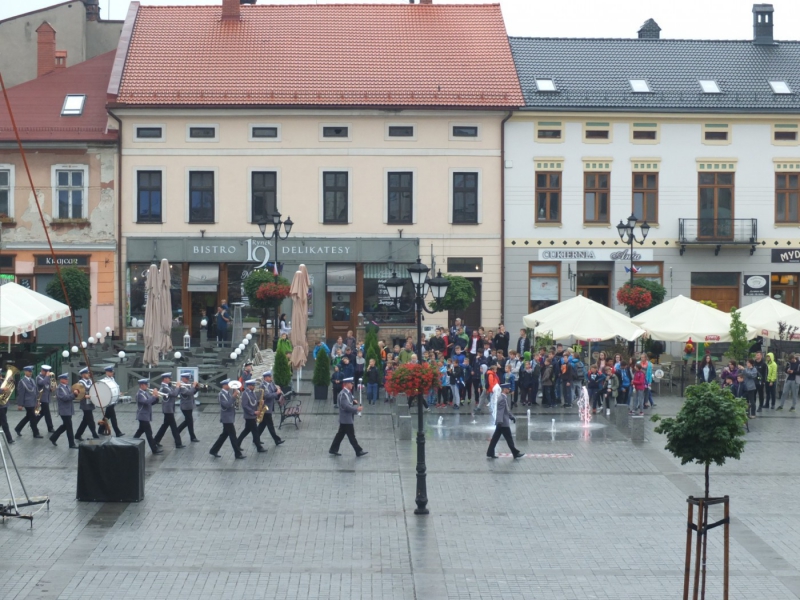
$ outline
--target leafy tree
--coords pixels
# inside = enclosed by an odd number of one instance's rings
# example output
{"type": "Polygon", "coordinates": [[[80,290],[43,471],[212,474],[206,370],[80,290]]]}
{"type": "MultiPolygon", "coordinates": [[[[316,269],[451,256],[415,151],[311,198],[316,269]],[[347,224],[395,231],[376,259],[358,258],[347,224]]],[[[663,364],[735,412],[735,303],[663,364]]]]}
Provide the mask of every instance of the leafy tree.
{"type": "Polygon", "coordinates": [[[441,302],[433,300],[429,303],[429,307],[435,311],[453,311],[456,318],[459,311],[462,311],[469,307],[477,296],[473,285],[467,278],[451,275],[445,275],[445,277],[450,283],[445,296],[441,302]]]}
{"type": "Polygon", "coordinates": [[[291,384],[291,371],[288,360],[284,352],[277,352],[275,355],[275,359],[273,367],[273,377],[276,384],[282,388],[288,389],[291,384]]]}
{"type": "Polygon", "coordinates": [[[747,338],[747,326],[741,320],[739,311],[734,307],[731,310],[731,323],[730,328],[731,342],[727,354],[738,362],[743,363],[748,357],[750,345],[747,338]]]}
{"type": "Polygon", "coordinates": [[[315,361],[315,366],[313,376],[313,385],[320,387],[328,387],[330,384],[331,373],[330,372],[330,360],[327,352],[323,349],[318,351],[315,361]]]}
{"type": "MultiPolygon", "coordinates": [[[[91,301],[90,280],[88,275],[80,269],[75,267],[66,267],[60,270],[69,298],[69,303],[73,311],[81,309],[86,309],[90,308],[91,301]]],[[[48,284],[46,288],[46,292],[48,296],[60,302],[67,304],[60,282],[56,275],[48,284]]]]}
{"type": "Polygon", "coordinates": [[[724,390],[714,383],[705,383],[686,387],[686,400],[675,418],[662,418],[656,414],[650,419],[655,422],[660,422],[654,431],[667,435],[666,449],[681,460],[681,464],[693,463],[705,465],[705,497],[709,498],[709,471],[711,463],[723,466],[728,458],[739,459],[744,449],[745,442],[743,438],[745,425],[747,421],[747,401],[742,398],[735,398],[729,390],[724,390]]]}
{"type": "Polygon", "coordinates": [[[380,369],[382,369],[382,365],[378,343],[377,334],[377,327],[367,328],[367,331],[364,344],[364,356],[367,366],[368,366],[370,359],[375,359],[376,366],[380,369]]]}

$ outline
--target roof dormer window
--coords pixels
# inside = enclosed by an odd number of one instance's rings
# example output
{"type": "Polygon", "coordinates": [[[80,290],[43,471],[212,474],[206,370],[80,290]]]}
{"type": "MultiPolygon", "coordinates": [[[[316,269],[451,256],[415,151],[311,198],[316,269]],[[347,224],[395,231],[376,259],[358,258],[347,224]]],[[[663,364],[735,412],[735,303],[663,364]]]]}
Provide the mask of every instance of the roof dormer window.
{"type": "Polygon", "coordinates": [[[86,95],[67,94],[65,98],[61,113],[62,116],[79,116],[83,113],[86,95]]]}
{"type": "Polygon", "coordinates": [[[773,93],[778,94],[791,94],[792,92],[788,85],[785,81],[779,80],[773,81],[768,81],[772,89],[773,93]]]}
{"type": "Polygon", "coordinates": [[[700,85],[703,93],[708,94],[720,94],[721,90],[719,86],[715,80],[699,80],[700,85]]]}
{"type": "Polygon", "coordinates": [[[555,84],[553,79],[536,79],[535,82],[536,83],[537,91],[544,92],[555,92],[556,90],[555,84]]]}
{"type": "Polygon", "coordinates": [[[630,79],[629,82],[633,93],[650,93],[651,91],[650,87],[647,80],[642,79],[630,79]]]}

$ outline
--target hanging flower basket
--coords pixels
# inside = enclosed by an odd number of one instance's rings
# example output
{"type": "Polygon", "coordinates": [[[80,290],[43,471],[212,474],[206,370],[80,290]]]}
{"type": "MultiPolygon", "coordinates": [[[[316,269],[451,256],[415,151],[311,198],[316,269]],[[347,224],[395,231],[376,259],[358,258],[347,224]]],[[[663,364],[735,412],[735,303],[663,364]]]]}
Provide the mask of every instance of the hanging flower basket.
{"type": "Polygon", "coordinates": [[[286,284],[271,282],[261,284],[256,293],[258,299],[266,303],[271,307],[276,307],[280,305],[282,301],[290,296],[290,286],[286,284]]]}
{"type": "Polygon", "coordinates": [[[632,314],[640,312],[650,307],[652,303],[652,295],[650,291],[642,287],[636,286],[631,286],[628,282],[617,291],[617,299],[619,303],[626,307],[627,311],[632,314]]]}
{"type": "Polygon", "coordinates": [[[438,389],[439,385],[439,372],[433,367],[427,364],[410,364],[400,365],[386,380],[384,386],[386,390],[390,395],[395,396],[402,394],[409,396],[425,395],[430,389],[438,389]]]}

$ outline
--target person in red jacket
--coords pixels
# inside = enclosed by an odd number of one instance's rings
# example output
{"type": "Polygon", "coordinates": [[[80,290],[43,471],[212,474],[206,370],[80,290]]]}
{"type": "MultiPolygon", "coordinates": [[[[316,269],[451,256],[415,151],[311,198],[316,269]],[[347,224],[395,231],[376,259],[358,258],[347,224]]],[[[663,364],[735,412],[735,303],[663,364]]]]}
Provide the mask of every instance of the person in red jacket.
{"type": "Polygon", "coordinates": [[[646,376],[640,363],[636,363],[632,386],[635,393],[635,404],[633,404],[630,413],[631,414],[638,412],[639,415],[643,415],[643,409],[645,396],[645,392],[647,388],[646,376]]]}

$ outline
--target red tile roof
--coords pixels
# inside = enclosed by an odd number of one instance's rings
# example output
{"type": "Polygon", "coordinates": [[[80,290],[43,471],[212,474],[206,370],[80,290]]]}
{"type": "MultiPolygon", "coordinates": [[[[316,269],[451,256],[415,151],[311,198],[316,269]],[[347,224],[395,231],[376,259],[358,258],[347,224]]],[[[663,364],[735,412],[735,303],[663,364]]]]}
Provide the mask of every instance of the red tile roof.
{"type": "Polygon", "coordinates": [[[409,5],[242,5],[240,21],[221,21],[221,6],[139,6],[117,97],[117,103],[125,105],[305,105],[346,106],[515,107],[524,104],[499,5],[409,5]]]}
{"type": "MultiPolygon", "coordinates": [[[[108,116],[106,110],[106,93],[115,53],[112,51],[67,68],[58,70],[8,89],[9,101],[22,141],[48,141],[61,142],[84,141],[113,141],[117,139],[117,131],[106,131],[108,116]],[[66,94],[84,94],[86,98],[82,115],[60,116],[66,94]]],[[[0,94],[0,141],[11,141],[15,139],[5,101],[0,94]]]]}

